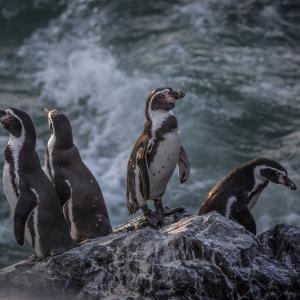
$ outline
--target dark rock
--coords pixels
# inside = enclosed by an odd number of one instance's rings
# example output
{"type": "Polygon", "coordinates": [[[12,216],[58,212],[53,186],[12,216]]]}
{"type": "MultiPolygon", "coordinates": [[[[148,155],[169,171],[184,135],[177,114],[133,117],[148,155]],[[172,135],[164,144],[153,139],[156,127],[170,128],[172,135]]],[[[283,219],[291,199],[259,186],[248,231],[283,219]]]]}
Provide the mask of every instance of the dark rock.
{"type": "Polygon", "coordinates": [[[143,216],[115,229],[115,233],[109,236],[87,241],[78,247],[62,254],[36,264],[22,263],[0,270],[0,299],[152,299],[300,299],[300,228],[284,225],[279,225],[256,237],[237,224],[216,213],[199,216],[192,216],[185,211],[178,210],[175,214],[165,218],[164,225],[158,230],[147,227],[143,216]]]}

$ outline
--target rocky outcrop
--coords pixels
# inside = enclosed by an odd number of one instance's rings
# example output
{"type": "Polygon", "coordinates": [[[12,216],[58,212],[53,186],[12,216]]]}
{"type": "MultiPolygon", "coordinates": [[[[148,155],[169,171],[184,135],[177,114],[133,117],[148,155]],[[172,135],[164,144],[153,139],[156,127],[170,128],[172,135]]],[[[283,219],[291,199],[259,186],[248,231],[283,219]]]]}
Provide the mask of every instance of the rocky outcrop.
{"type": "Polygon", "coordinates": [[[2,269],[0,273],[0,299],[144,299],[300,299],[300,228],[284,225],[279,225],[256,237],[237,224],[216,213],[200,216],[192,216],[183,210],[165,219],[165,225],[158,230],[147,227],[143,217],[117,229],[113,235],[88,241],[79,246],[63,254],[35,264],[22,263],[2,269]]]}

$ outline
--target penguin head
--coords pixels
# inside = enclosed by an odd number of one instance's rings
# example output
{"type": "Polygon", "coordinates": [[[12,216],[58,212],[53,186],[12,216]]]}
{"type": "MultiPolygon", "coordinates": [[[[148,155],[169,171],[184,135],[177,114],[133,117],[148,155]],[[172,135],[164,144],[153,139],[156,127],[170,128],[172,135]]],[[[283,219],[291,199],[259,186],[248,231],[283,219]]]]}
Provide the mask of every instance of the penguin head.
{"type": "Polygon", "coordinates": [[[16,141],[20,140],[23,144],[23,147],[34,148],[36,140],[36,135],[35,128],[31,119],[25,112],[15,108],[9,108],[4,110],[0,110],[0,122],[1,126],[7,130],[14,139],[16,141]]]}
{"type": "Polygon", "coordinates": [[[173,109],[175,106],[176,101],[184,97],[185,93],[181,91],[176,91],[171,88],[167,87],[163,88],[158,88],[152,91],[148,97],[146,103],[146,115],[149,115],[151,111],[152,112],[158,111],[161,112],[167,112],[173,109]]]}
{"type": "Polygon", "coordinates": [[[70,122],[66,115],[61,112],[57,110],[49,110],[45,108],[44,111],[48,119],[48,123],[50,131],[51,131],[51,135],[55,136],[55,146],[59,148],[65,148],[63,149],[69,148],[73,146],[73,140],[71,123],[70,122]]]}
{"type": "Polygon", "coordinates": [[[286,170],[282,165],[275,161],[270,159],[264,158],[259,158],[253,161],[255,166],[254,169],[254,176],[258,178],[263,180],[267,180],[277,184],[281,184],[286,186],[293,190],[296,190],[297,188],[295,184],[288,176],[288,174],[286,170]]]}

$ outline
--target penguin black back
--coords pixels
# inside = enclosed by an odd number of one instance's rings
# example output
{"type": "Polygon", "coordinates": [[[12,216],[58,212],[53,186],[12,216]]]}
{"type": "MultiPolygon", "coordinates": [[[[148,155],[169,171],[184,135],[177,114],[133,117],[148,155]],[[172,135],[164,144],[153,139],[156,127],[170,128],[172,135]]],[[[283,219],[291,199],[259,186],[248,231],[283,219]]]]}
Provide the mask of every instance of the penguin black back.
{"type": "Polygon", "coordinates": [[[294,191],[297,187],[289,178],[286,170],[276,161],[266,158],[257,158],[229,172],[208,194],[207,198],[201,206],[198,214],[204,214],[214,210],[227,217],[235,220],[245,226],[251,232],[256,233],[256,225],[253,217],[250,212],[256,203],[262,191],[265,189],[269,182],[285,185],[294,191]]]}
{"type": "Polygon", "coordinates": [[[52,110],[54,111],[51,111],[51,119],[48,119],[50,131],[51,131],[51,134],[55,135],[56,138],[55,147],[59,149],[68,149],[73,147],[73,136],[71,124],[68,118],[62,113],[56,110],[52,110]]]}
{"type": "Polygon", "coordinates": [[[46,168],[48,176],[52,182],[59,196],[66,220],[68,221],[70,232],[73,239],[80,241],[87,239],[110,234],[112,231],[107,210],[99,184],[91,172],[84,163],[81,158],[78,150],[73,141],[72,129],[70,121],[65,114],[56,110],[49,111],[45,109],[51,134],[47,147],[46,156],[46,168]]]}

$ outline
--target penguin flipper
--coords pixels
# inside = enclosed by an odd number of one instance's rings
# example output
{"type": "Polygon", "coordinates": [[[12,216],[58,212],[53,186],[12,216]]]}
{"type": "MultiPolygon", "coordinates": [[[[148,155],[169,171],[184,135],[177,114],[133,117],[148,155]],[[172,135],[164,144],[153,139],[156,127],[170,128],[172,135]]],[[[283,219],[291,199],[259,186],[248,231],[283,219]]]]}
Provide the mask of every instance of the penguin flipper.
{"type": "Polygon", "coordinates": [[[247,206],[246,206],[238,211],[236,211],[232,212],[232,218],[236,221],[242,225],[249,231],[255,235],[256,235],[256,224],[255,220],[247,206]]]}
{"type": "Polygon", "coordinates": [[[14,232],[17,243],[22,246],[24,245],[25,227],[28,218],[33,210],[37,205],[37,201],[36,196],[33,191],[31,191],[25,182],[25,181],[20,178],[20,194],[14,213],[14,232]]]}
{"type": "Polygon", "coordinates": [[[63,206],[67,203],[71,196],[71,192],[70,185],[66,182],[65,177],[61,171],[57,170],[56,169],[54,179],[55,185],[55,189],[58,195],[62,206],[63,206]]]}
{"type": "Polygon", "coordinates": [[[147,162],[147,145],[145,144],[139,148],[137,152],[137,165],[139,168],[140,175],[139,173],[139,175],[141,180],[142,186],[141,192],[145,200],[149,198],[150,189],[149,191],[150,183],[148,171],[147,162]]]}
{"type": "Polygon", "coordinates": [[[177,164],[178,164],[179,180],[181,184],[185,182],[186,182],[190,175],[190,166],[187,153],[186,153],[185,149],[181,146],[179,157],[177,164]]]}
{"type": "Polygon", "coordinates": [[[135,185],[136,187],[135,177],[136,165],[132,158],[130,158],[128,164],[127,184],[127,205],[128,211],[130,215],[135,213],[139,208],[136,197],[136,190],[135,185]]]}
{"type": "Polygon", "coordinates": [[[137,151],[134,151],[135,154],[130,157],[128,164],[127,187],[127,205],[129,214],[133,214],[140,208],[144,205],[146,205],[146,201],[149,196],[149,177],[147,163],[147,153],[148,139],[146,139],[136,146],[137,151]],[[136,179],[136,173],[139,176],[136,179]]]}

